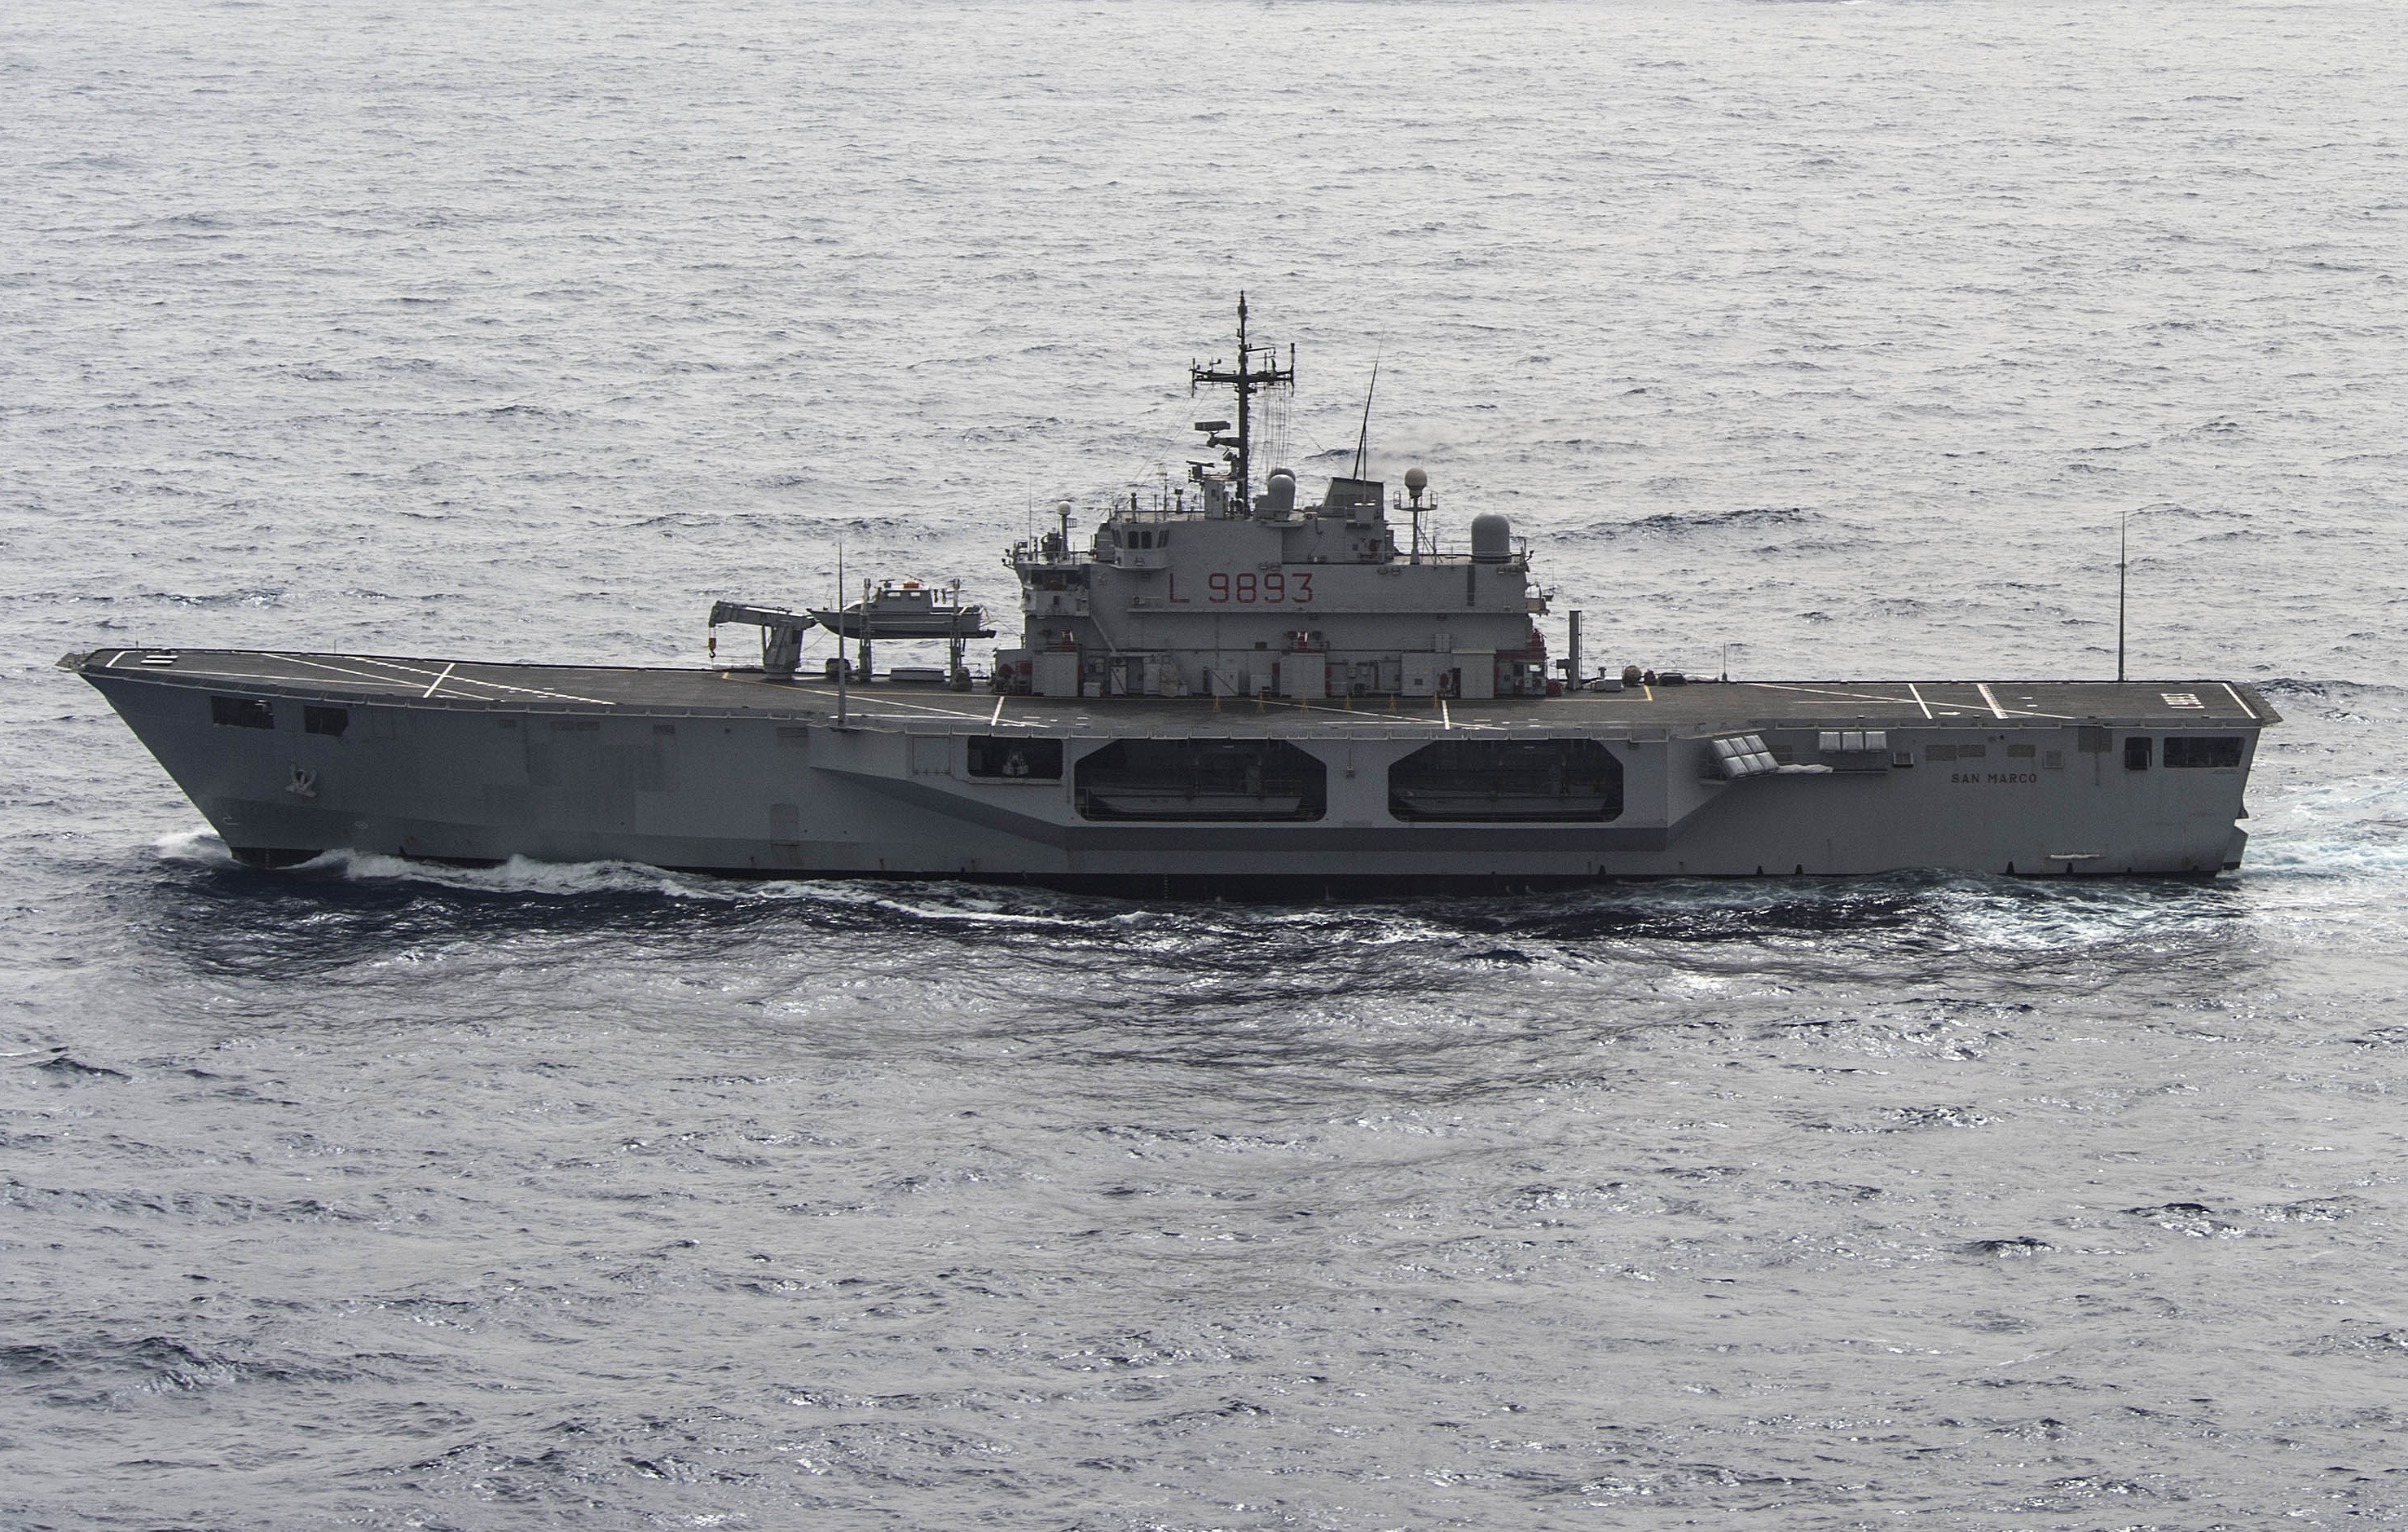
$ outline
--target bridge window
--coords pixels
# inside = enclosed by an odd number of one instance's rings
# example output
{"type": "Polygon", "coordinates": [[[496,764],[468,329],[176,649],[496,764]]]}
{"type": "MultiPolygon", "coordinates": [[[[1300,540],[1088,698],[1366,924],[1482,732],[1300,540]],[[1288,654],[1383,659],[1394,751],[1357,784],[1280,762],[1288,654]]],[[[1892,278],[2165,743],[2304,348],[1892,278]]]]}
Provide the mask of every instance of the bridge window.
{"type": "Polygon", "coordinates": [[[2239,767],[2242,764],[2244,743],[2241,737],[2197,737],[2169,736],[2164,744],[2164,764],[2166,767],[2239,767]]]}
{"type": "Polygon", "coordinates": [[[1075,795],[1078,810],[1085,819],[1113,821],[1295,822],[1320,820],[1326,811],[1326,769],[1320,760],[1287,741],[1272,739],[1123,739],[1083,757],[1076,766],[1075,795]]]}
{"type": "Polygon", "coordinates": [[[1616,819],[1623,809],[1623,769],[1620,761],[1601,743],[1589,739],[1549,739],[1526,741],[1469,740],[1434,742],[1398,762],[1389,772],[1390,809],[1398,818],[1411,821],[1469,823],[1545,822],[1603,822],[1616,819]]]}

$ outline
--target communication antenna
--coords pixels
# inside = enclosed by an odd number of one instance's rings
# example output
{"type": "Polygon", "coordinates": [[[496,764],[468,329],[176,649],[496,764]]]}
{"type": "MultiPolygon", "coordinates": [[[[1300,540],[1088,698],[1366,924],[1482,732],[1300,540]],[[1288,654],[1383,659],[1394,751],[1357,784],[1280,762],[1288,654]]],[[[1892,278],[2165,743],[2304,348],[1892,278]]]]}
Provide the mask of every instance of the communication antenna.
{"type": "Polygon", "coordinates": [[[1233,480],[1241,512],[1252,509],[1253,395],[1262,389],[1283,387],[1293,391],[1295,380],[1294,345],[1290,344],[1287,365],[1280,366],[1275,346],[1253,343],[1248,337],[1246,299],[1241,290],[1239,297],[1237,365],[1228,368],[1217,359],[1208,366],[1191,362],[1191,395],[1197,387],[1207,384],[1233,386],[1238,396],[1236,442],[1228,443],[1218,434],[1228,422],[1215,422],[1208,445],[1235,447],[1233,480]]]}
{"type": "Polygon", "coordinates": [[[840,534],[837,541],[836,591],[834,605],[838,623],[835,632],[835,649],[837,656],[837,680],[838,698],[837,727],[845,727],[847,720],[847,674],[849,666],[845,654],[841,629],[844,583],[843,569],[843,546],[840,534]]]}
{"type": "Polygon", "coordinates": [[[2123,512],[2119,521],[2117,650],[2117,682],[2126,680],[2127,551],[2129,510],[2128,507],[2123,512]]]}
{"type": "Polygon", "coordinates": [[[1381,360],[1377,356],[1367,393],[1357,447],[1351,477],[1358,480],[1363,478],[1368,459],[1368,431],[1381,360]]]}

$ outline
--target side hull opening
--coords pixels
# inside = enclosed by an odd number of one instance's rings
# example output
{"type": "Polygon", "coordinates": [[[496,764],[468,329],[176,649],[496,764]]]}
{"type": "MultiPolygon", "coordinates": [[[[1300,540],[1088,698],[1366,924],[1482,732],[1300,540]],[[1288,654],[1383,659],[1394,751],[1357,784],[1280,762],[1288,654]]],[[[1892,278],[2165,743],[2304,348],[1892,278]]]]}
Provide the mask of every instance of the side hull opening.
{"type": "Polygon", "coordinates": [[[1595,739],[1562,738],[1532,740],[1451,740],[1432,743],[1397,762],[1389,771],[1389,808],[1398,819],[1426,823],[1604,823],[1619,818],[1624,807],[1623,766],[1608,748],[1595,739]]]}

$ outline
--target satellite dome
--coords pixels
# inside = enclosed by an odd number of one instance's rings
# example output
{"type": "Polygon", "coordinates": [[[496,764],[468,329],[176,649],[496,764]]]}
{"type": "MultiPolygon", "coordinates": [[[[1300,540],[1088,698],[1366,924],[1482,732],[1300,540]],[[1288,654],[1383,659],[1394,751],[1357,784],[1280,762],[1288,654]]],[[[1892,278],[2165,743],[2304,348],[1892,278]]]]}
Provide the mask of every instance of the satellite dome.
{"type": "Polygon", "coordinates": [[[1504,562],[1511,557],[1511,523],[1505,515],[1490,512],[1475,516],[1470,523],[1471,555],[1475,562],[1490,563],[1504,562]]]}
{"type": "Polygon", "coordinates": [[[1271,470],[1267,481],[1267,512],[1272,519],[1283,519],[1292,514],[1296,503],[1297,480],[1292,470],[1282,467],[1271,470]]]}

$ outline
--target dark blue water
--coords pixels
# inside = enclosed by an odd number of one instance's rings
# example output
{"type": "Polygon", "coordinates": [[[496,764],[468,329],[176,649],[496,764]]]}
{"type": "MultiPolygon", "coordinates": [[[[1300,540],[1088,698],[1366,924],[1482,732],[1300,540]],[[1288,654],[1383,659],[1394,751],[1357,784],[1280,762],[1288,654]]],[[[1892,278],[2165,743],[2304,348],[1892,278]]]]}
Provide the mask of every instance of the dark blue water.
{"type": "Polygon", "coordinates": [[[2408,1317],[2398,1284],[2408,938],[2401,515],[2408,21],[2378,7],[1634,4],[160,6],[17,0],[0,14],[0,1524],[13,1527],[2216,1528],[2408,1522],[2408,1317]],[[2249,866],[2208,887],[1921,877],[1293,909],[1117,903],[955,885],[722,884],[618,866],[439,872],[360,857],[300,879],[244,872],[58,652],[140,642],[696,664],[710,599],[817,597],[834,561],[1011,594],[996,551],[1057,496],[1088,508],[1181,463],[1187,359],[1221,351],[1239,287],[1303,365],[1288,453],[1312,476],[1344,458],[1376,357],[1375,471],[1428,468],[1449,536],[1481,508],[1511,513],[1599,661],[1804,677],[2112,674],[2115,523],[2131,518],[2133,673],[2257,681],[2286,713],[2252,781],[2249,866]]]}

